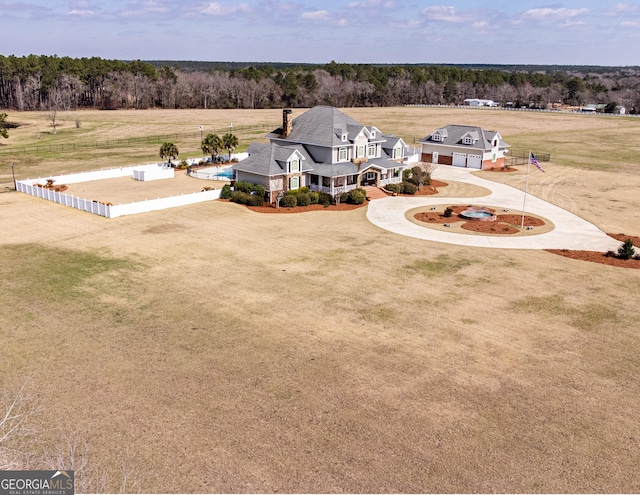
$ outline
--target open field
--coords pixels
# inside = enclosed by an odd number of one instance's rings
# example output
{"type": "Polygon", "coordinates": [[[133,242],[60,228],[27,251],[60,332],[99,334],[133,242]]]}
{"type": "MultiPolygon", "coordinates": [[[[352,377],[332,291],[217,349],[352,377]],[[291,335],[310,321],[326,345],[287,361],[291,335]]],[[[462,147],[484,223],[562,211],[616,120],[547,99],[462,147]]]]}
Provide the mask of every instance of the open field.
{"type": "MultiPolygon", "coordinates": [[[[18,178],[154,161],[159,146],[136,146],[57,156],[0,157],[0,383],[9,388],[23,381],[41,408],[28,425],[37,432],[17,443],[36,456],[56,451],[62,434],[76,440],[88,460],[85,485],[90,491],[120,491],[125,466],[128,491],[169,492],[640,492],[640,424],[637,401],[640,394],[640,272],[573,260],[545,252],[468,248],[406,238],[379,229],[367,221],[365,208],[342,212],[317,211],[295,215],[263,215],[231,203],[213,202],[109,220],[13,192],[8,162],[15,161],[18,178]]],[[[425,108],[345,109],[359,121],[411,139],[448,123],[475,124],[498,130],[513,147],[551,152],[546,174],[531,170],[529,191],[591,221],[606,231],[640,235],[640,119],[425,108]],[[613,146],[606,154],[599,148],[607,142],[613,146]]],[[[282,111],[81,112],[83,133],[143,136],[206,124],[209,115],[224,129],[228,122],[257,129],[270,120],[277,128],[282,111]]],[[[524,188],[524,170],[510,174],[483,172],[483,177],[524,188]]],[[[10,144],[33,145],[36,135],[28,125],[11,131],[10,144]]],[[[35,114],[10,114],[9,120],[28,123],[42,117],[35,114]]],[[[58,136],[77,131],[69,125],[58,136]]]]}

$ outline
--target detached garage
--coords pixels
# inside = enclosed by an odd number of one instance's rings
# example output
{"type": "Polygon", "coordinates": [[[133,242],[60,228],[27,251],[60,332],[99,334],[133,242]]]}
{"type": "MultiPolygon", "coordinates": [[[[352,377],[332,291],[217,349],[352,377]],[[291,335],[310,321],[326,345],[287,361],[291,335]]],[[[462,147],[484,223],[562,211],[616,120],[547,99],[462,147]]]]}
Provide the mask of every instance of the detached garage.
{"type": "Polygon", "coordinates": [[[429,135],[419,141],[422,147],[421,154],[422,161],[478,170],[485,168],[497,168],[505,165],[505,153],[510,146],[502,140],[501,135],[496,131],[490,131],[474,126],[448,125],[448,126],[436,129],[429,135]]]}

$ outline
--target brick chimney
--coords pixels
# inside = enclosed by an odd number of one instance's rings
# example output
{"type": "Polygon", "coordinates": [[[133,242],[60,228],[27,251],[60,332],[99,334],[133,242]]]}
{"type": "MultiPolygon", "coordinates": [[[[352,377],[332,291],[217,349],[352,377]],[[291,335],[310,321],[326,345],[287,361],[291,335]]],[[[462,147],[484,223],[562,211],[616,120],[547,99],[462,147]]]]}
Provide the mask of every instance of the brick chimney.
{"type": "Polygon", "coordinates": [[[286,137],[290,135],[292,131],[292,109],[283,109],[282,137],[286,137]]]}

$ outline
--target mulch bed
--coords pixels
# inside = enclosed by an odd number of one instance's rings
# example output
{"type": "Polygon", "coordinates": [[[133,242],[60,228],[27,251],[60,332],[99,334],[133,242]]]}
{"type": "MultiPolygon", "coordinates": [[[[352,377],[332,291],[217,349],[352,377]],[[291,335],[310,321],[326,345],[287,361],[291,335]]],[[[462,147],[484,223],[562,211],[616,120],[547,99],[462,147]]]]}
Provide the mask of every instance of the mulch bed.
{"type": "MultiPolygon", "coordinates": [[[[508,235],[520,232],[519,226],[522,224],[522,216],[514,214],[497,214],[495,220],[470,220],[458,216],[461,212],[473,205],[455,205],[449,207],[453,212],[452,217],[445,217],[443,213],[437,212],[421,212],[414,215],[415,220],[427,223],[448,224],[463,222],[461,228],[469,231],[490,234],[508,235]]],[[[529,226],[536,227],[545,225],[544,221],[535,217],[525,215],[524,220],[525,227],[529,226]]],[[[490,208],[483,208],[483,209],[495,214],[497,210],[490,208]]]]}
{"type": "MultiPolygon", "coordinates": [[[[461,205],[451,206],[454,216],[448,218],[437,212],[426,212],[418,213],[414,217],[421,222],[442,224],[447,223],[464,222],[461,227],[465,230],[496,235],[511,235],[518,232],[522,221],[522,216],[513,214],[498,214],[495,221],[468,220],[456,216],[470,206],[461,205]]],[[[627,268],[640,269],[640,260],[622,260],[597,251],[577,250],[547,249],[546,252],[578,260],[594,262],[611,266],[627,268]]],[[[325,206],[321,205],[311,205],[303,207],[287,208],[282,207],[276,208],[273,204],[259,207],[247,206],[250,210],[261,213],[280,214],[302,213],[312,211],[347,211],[356,209],[367,205],[367,201],[361,205],[342,204],[325,206]]],[[[415,194],[416,196],[437,194],[439,188],[449,186],[446,182],[433,180],[430,186],[425,186],[415,194]]],[[[640,252],[640,237],[621,234],[606,234],[622,243],[630,238],[640,252]]],[[[525,214],[524,221],[524,226],[538,227],[545,224],[543,220],[525,214]]],[[[514,168],[500,168],[488,171],[498,172],[512,172],[518,170],[514,168]]],[[[495,209],[485,208],[489,211],[495,214],[495,209]]]]}
{"type": "MultiPolygon", "coordinates": [[[[577,260],[588,261],[612,266],[625,268],[640,269],[640,260],[633,259],[627,260],[620,259],[613,256],[609,256],[605,253],[595,251],[579,250],[556,250],[548,249],[547,252],[577,260]]],[[[638,250],[636,252],[640,254],[640,237],[621,234],[606,234],[622,243],[628,239],[631,239],[638,250]]]]}

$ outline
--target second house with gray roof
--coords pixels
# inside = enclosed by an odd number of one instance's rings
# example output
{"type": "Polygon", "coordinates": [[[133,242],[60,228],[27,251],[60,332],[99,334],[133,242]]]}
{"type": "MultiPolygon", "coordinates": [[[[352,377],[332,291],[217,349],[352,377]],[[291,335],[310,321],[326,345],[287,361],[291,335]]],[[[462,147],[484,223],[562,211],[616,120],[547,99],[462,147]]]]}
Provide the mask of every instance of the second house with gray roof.
{"type": "Polygon", "coordinates": [[[281,126],[265,136],[270,143],[252,143],[247,150],[249,157],[234,165],[237,180],[260,184],[265,187],[269,202],[275,202],[279,194],[306,186],[311,190],[325,192],[334,197],[359,187],[368,186],[381,186],[402,181],[402,172],[407,168],[406,143],[400,138],[383,134],[375,127],[361,124],[334,107],[317,106],[294,118],[290,109],[283,110],[283,122],[281,126]]]}

